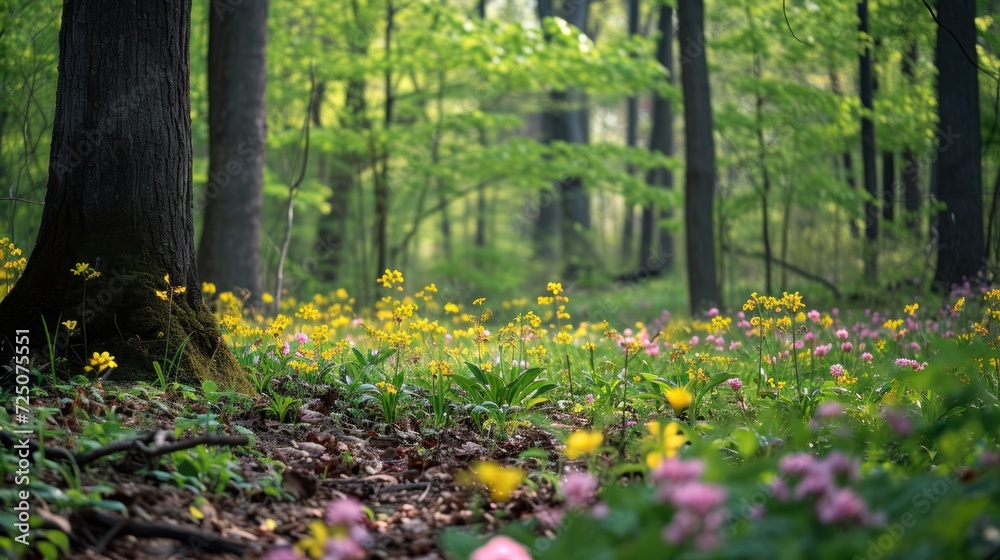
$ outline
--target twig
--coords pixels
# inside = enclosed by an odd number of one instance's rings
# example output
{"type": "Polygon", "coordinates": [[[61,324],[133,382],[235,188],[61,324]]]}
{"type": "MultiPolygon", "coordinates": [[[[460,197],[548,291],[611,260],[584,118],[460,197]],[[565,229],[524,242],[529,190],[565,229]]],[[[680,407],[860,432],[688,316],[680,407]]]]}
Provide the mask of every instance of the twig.
{"type": "Polygon", "coordinates": [[[118,536],[125,535],[131,535],[140,538],[163,538],[175,540],[183,543],[196,553],[219,554],[233,554],[239,556],[243,556],[246,546],[242,543],[220,537],[214,534],[204,532],[178,525],[163,523],[154,523],[122,518],[95,510],[89,510],[81,517],[88,522],[92,522],[107,527],[116,532],[112,533],[112,539],[101,539],[109,541],[118,536]]]}
{"type": "Polygon", "coordinates": [[[11,196],[6,197],[0,197],[0,201],[8,201],[19,202],[37,205],[44,206],[44,202],[40,202],[33,200],[19,197],[11,196]]]}
{"type": "MultiPolygon", "coordinates": [[[[806,279],[814,281],[821,284],[829,289],[835,297],[841,297],[842,293],[836,285],[826,279],[776,257],[771,256],[770,261],[806,279]]],[[[766,257],[761,253],[746,251],[725,246],[722,250],[734,255],[749,258],[762,259],[766,257]]]]}
{"type": "MultiPolygon", "coordinates": [[[[151,447],[147,444],[155,439],[156,431],[134,439],[119,441],[110,444],[81,454],[76,454],[64,449],[56,447],[44,447],[45,457],[50,460],[65,463],[75,463],[80,466],[86,465],[99,459],[112,454],[136,450],[148,457],[153,457],[195,447],[199,445],[226,446],[235,446],[246,445],[249,441],[248,437],[243,435],[234,436],[215,434],[209,434],[185,439],[167,444],[151,447]]],[[[12,447],[18,442],[14,436],[5,432],[0,432],[0,441],[7,447],[12,447]]],[[[29,450],[36,451],[41,448],[36,440],[28,440],[29,450]]]]}

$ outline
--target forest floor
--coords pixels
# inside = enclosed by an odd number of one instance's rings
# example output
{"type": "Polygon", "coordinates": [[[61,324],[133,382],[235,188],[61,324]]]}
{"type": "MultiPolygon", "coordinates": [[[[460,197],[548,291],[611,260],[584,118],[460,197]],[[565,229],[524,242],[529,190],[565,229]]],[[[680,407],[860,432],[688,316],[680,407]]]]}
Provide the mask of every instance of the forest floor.
{"type": "MultiPolygon", "coordinates": [[[[95,559],[194,558],[236,558],[235,554],[207,553],[204,545],[218,538],[245,546],[244,558],[257,558],[276,546],[295,543],[309,534],[311,521],[321,519],[331,499],[354,497],[375,514],[369,526],[373,541],[367,552],[370,558],[442,559],[438,536],[444,528],[477,525],[489,531],[502,522],[531,517],[553,506],[555,495],[551,483],[520,487],[505,503],[491,503],[482,491],[463,481],[462,475],[475,460],[524,464],[517,456],[528,449],[544,450],[555,460],[559,442],[552,434],[533,425],[524,426],[504,441],[487,440],[470,427],[453,427],[423,435],[405,426],[377,426],[365,419],[335,419],[339,396],[333,391],[318,398],[311,409],[299,412],[306,421],[284,425],[251,411],[219,423],[218,434],[237,434],[231,426],[242,426],[257,435],[252,452],[233,453],[241,480],[251,485],[270,475],[261,457],[285,464],[282,480],[284,499],[243,489],[231,481],[223,492],[197,492],[158,480],[148,474],[152,465],[139,453],[117,453],[81,469],[79,484],[82,491],[104,484],[115,488],[103,498],[124,504],[129,520],[149,523],[144,536],[135,536],[143,531],[126,529],[124,520],[112,527],[107,514],[95,518],[94,510],[80,509],[67,519],[47,514],[52,525],[72,528],[66,533],[76,540],[72,557],[95,559]],[[183,529],[188,538],[149,537],[172,525],[183,529]]],[[[193,408],[179,393],[162,393],[152,399],[112,397],[98,405],[93,398],[42,398],[37,405],[59,410],[48,422],[64,429],[65,438],[46,441],[46,446],[74,449],[87,424],[78,420],[82,409],[97,417],[113,410],[122,426],[140,433],[174,432],[174,411],[193,408]]],[[[584,420],[557,412],[553,426],[571,430],[584,420]]],[[[48,484],[65,489],[67,485],[57,472],[45,470],[42,476],[48,484]]]]}

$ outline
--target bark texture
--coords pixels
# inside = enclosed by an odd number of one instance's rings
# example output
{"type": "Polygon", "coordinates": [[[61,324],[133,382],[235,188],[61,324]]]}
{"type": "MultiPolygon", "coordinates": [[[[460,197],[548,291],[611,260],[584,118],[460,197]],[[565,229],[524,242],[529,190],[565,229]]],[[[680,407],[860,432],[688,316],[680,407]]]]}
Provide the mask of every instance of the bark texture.
{"type": "Polygon", "coordinates": [[[119,363],[110,380],[153,379],[152,361],[171,357],[184,345],[175,373],[182,379],[212,378],[226,386],[244,390],[250,384],[222,340],[213,316],[202,300],[194,247],[189,80],[190,1],[118,3],[65,0],[60,35],[59,73],[47,192],[39,234],[23,275],[0,305],[0,364],[9,362],[14,331],[27,328],[34,351],[45,347],[42,318],[52,331],[60,321],[78,321],[75,331],[57,338],[57,351],[78,368],[93,351],[110,351],[119,363]],[[102,274],[88,281],[70,272],[77,263],[88,263],[102,274]],[[171,292],[170,287],[178,288],[169,300],[162,300],[155,292],[171,292]]]}

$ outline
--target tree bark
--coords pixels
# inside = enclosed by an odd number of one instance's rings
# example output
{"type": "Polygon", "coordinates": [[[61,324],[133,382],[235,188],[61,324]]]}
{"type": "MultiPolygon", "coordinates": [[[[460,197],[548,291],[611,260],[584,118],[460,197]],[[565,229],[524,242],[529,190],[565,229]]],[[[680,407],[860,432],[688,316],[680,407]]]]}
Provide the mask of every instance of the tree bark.
{"type": "MultiPolygon", "coordinates": [[[[634,205],[626,194],[624,202],[625,206],[620,259],[622,263],[626,265],[631,262],[634,256],[635,218],[634,205]]],[[[626,100],[626,146],[635,148],[638,142],[638,98],[634,94],[626,100]]],[[[639,0],[627,0],[628,19],[627,23],[629,36],[633,37],[638,33],[639,21],[639,0]]],[[[635,174],[634,167],[629,163],[628,170],[629,174],[635,174]]],[[[640,239],[640,248],[644,241],[648,244],[651,240],[651,236],[648,240],[640,239]]],[[[640,249],[640,259],[644,257],[645,251],[640,249]]],[[[648,232],[640,231],[641,235],[648,232]]]]}
{"type": "MultiPolygon", "coordinates": [[[[656,206],[649,202],[642,209],[640,243],[640,258],[639,267],[658,274],[669,272],[674,265],[674,241],[671,232],[665,227],[657,227],[656,206]],[[659,251],[655,255],[652,246],[658,228],[659,251]]],[[[653,92],[652,127],[649,143],[650,150],[668,156],[674,156],[673,114],[671,101],[657,92],[653,92]]],[[[657,60],[667,71],[669,83],[674,84],[673,43],[674,39],[673,20],[673,7],[664,3],[660,7],[658,29],[659,35],[656,52],[657,60]]],[[[646,182],[664,189],[673,189],[673,172],[667,168],[658,168],[648,171],[646,182]]],[[[672,210],[660,208],[660,218],[672,216],[672,210]]]]}
{"type": "Polygon", "coordinates": [[[209,109],[209,181],[202,200],[204,207],[203,229],[198,252],[198,264],[202,279],[214,283],[220,291],[250,290],[252,304],[258,302],[263,292],[261,252],[261,213],[263,201],[264,151],[266,132],[265,103],[267,23],[268,0],[247,0],[230,5],[209,7],[208,87],[209,109]]]}
{"type": "Polygon", "coordinates": [[[895,218],[896,178],[895,165],[895,154],[891,151],[882,151],[882,219],[887,223],[893,222],[895,218]]]}
{"type": "MultiPolygon", "coordinates": [[[[40,351],[46,343],[41,320],[53,331],[60,321],[73,320],[79,323],[71,335],[56,337],[57,352],[79,367],[93,351],[108,351],[118,359],[111,380],[152,379],[151,363],[184,348],[176,371],[182,381],[208,377],[240,390],[250,387],[245,376],[221,338],[214,317],[202,300],[194,247],[189,67],[190,2],[90,2],[66,0],[63,7],[56,103],[47,190],[39,233],[25,272],[0,306],[0,364],[8,363],[16,330],[29,330],[32,349],[40,351]],[[70,272],[80,262],[100,271],[102,276],[87,280],[70,272]],[[168,300],[158,298],[156,291],[169,293],[168,300]]],[[[8,388],[10,379],[5,377],[0,384],[8,388]]]]}
{"type": "Polygon", "coordinates": [[[719,298],[716,269],[713,211],[716,174],[712,116],[704,28],[704,0],[678,0],[678,37],[681,47],[681,75],[684,103],[686,160],[685,183],[685,222],[689,295],[691,311],[695,313],[717,305],[719,298]]]}
{"type": "Polygon", "coordinates": [[[862,106],[861,136],[863,183],[868,197],[864,203],[865,239],[863,248],[864,276],[869,281],[876,281],[878,272],[877,265],[878,215],[875,202],[878,198],[875,133],[873,117],[874,83],[872,49],[868,42],[869,29],[868,0],[861,0],[857,5],[859,34],[864,42],[864,47],[859,57],[859,87],[862,106]]]}
{"type": "MultiPolygon", "coordinates": [[[[905,147],[902,155],[903,161],[902,177],[901,178],[907,227],[914,235],[919,236],[921,231],[920,225],[921,221],[920,212],[921,205],[920,182],[920,172],[919,161],[916,154],[910,147],[905,147]]],[[[915,68],[918,61],[918,49],[917,44],[914,40],[910,45],[902,60],[901,67],[902,74],[906,77],[908,84],[912,87],[916,85],[915,68]]]]}
{"type": "MultiPolygon", "coordinates": [[[[554,239],[558,233],[564,265],[563,275],[568,281],[576,278],[587,268],[590,261],[585,231],[590,230],[590,215],[589,198],[580,178],[571,173],[554,183],[554,189],[543,192],[535,234],[536,253],[541,257],[552,258],[555,253],[554,239]]],[[[543,114],[543,142],[561,141],[572,144],[585,144],[588,140],[586,111],[583,107],[585,100],[579,91],[571,89],[565,91],[553,91],[550,96],[550,105],[543,114]]],[[[547,17],[557,15],[585,33],[589,9],[589,0],[563,0],[558,14],[554,13],[551,0],[539,0],[538,13],[540,21],[547,17]]]]}
{"type": "Polygon", "coordinates": [[[935,284],[943,290],[966,279],[973,279],[983,269],[985,253],[983,227],[980,112],[977,69],[974,65],[976,54],[975,0],[949,0],[938,2],[938,26],[935,64],[938,70],[937,86],[939,119],[937,174],[937,198],[945,205],[938,215],[939,240],[935,284]]]}

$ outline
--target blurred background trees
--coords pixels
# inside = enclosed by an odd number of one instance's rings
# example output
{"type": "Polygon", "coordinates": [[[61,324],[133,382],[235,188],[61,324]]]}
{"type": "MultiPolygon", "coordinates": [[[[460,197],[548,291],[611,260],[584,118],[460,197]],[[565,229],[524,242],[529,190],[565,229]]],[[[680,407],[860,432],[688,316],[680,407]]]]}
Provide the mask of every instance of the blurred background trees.
{"type": "MultiPolygon", "coordinates": [[[[525,285],[560,278],[584,291],[655,277],[654,291],[688,285],[691,305],[733,304],[748,291],[793,289],[874,299],[898,287],[925,289],[981,272],[993,275],[1000,252],[1000,136],[996,107],[1000,1],[940,2],[939,26],[923,3],[898,0],[764,3],[741,0],[670,1],[634,0],[366,0],[242,2],[215,0],[193,6],[191,67],[196,217],[203,280],[246,289],[249,299],[275,293],[290,192],[294,213],[282,287],[293,299],[343,287],[362,300],[374,300],[373,280],[388,266],[471,298],[481,295],[510,296],[525,285]],[[210,186],[233,160],[241,164],[224,190],[210,186]],[[686,23],[703,4],[703,31],[686,23]],[[240,143],[263,132],[263,141],[252,147],[240,143]]],[[[27,249],[34,244],[44,199],[55,91],[60,2],[9,0],[0,4],[0,231],[27,249]]]]}

